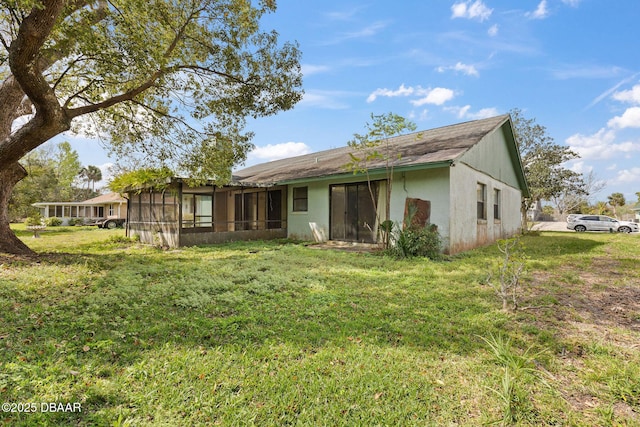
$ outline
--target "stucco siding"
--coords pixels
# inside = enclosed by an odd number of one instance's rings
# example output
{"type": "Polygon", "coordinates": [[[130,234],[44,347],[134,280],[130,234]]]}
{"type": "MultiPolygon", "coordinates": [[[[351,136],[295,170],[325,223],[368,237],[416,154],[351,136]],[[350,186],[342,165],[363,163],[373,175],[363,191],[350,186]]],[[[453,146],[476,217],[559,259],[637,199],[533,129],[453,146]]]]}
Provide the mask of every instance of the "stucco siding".
{"type": "Polygon", "coordinates": [[[492,243],[498,239],[511,237],[520,230],[521,225],[520,216],[520,209],[521,191],[495,179],[462,163],[458,163],[451,169],[451,183],[449,253],[453,254],[492,243]],[[486,219],[478,219],[478,208],[477,187],[478,183],[486,185],[486,219]],[[494,190],[500,190],[499,218],[494,217],[494,190]]]}
{"type": "Polygon", "coordinates": [[[288,237],[291,238],[311,241],[316,240],[312,231],[312,225],[315,227],[320,238],[319,240],[327,240],[329,237],[329,186],[327,182],[323,181],[297,184],[288,186],[288,199],[287,203],[288,209],[288,237]],[[293,189],[297,187],[307,187],[308,203],[308,210],[305,212],[297,212],[293,211],[293,189]]]}
{"type": "Polygon", "coordinates": [[[515,188],[519,188],[519,183],[516,171],[512,157],[512,153],[509,152],[509,145],[506,140],[504,127],[502,127],[484,137],[481,142],[470,148],[459,160],[477,170],[481,170],[491,177],[515,188]]]}
{"type": "Polygon", "coordinates": [[[396,173],[393,181],[391,203],[391,219],[396,222],[402,224],[404,217],[405,202],[407,198],[417,198],[431,202],[431,212],[430,223],[437,225],[439,233],[442,237],[446,247],[448,247],[449,235],[449,212],[450,208],[449,199],[449,167],[441,168],[427,169],[401,173],[396,173]]]}

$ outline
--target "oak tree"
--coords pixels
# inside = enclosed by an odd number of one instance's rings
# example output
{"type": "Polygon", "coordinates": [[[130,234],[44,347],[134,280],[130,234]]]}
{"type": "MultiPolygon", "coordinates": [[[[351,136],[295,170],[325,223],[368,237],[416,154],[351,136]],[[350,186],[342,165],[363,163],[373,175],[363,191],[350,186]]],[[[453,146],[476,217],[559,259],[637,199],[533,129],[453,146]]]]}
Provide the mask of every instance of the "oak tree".
{"type": "Polygon", "coordinates": [[[564,194],[571,194],[579,196],[587,195],[582,175],[567,168],[564,163],[579,158],[579,155],[567,147],[556,144],[554,140],[547,132],[545,127],[537,123],[535,119],[529,119],[524,117],[520,109],[512,109],[510,113],[526,179],[529,189],[530,197],[523,201],[523,219],[526,218],[526,211],[540,200],[552,200],[564,194]]]}
{"type": "Polygon", "coordinates": [[[30,253],[29,249],[12,233],[8,225],[7,206],[13,187],[27,174],[19,162],[25,155],[53,137],[69,129],[102,138],[115,157],[136,156],[147,164],[170,165],[174,170],[196,177],[213,178],[222,183],[230,178],[231,166],[245,158],[252,134],[243,130],[246,117],[263,117],[288,109],[301,99],[300,51],[295,43],[279,43],[277,32],[260,29],[261,17],[277,9],[274,0],[0,0],[0,252],[30,253]],[[27,115],[20,123],[15,120],[27,115]]]}

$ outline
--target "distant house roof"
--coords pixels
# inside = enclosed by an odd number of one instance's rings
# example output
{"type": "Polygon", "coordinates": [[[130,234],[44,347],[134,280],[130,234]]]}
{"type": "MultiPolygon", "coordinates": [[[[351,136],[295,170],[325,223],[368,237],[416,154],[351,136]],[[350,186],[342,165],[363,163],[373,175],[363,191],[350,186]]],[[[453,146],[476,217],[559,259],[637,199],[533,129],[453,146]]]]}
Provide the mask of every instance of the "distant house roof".
{"type": "MultiPolygon", "coordinates": [[[[395,137],[389,140],[394,153],[399,154],[399,159],[393,162],[396,170],[406,167],[423,166],[443,166],[456,160],[490,133],[511,120],[509,114],[495,117],[457,124],[395,137]]],[[[236,183],[249,185],[271,183],[271,184],[292,182],[305,179],[326,177],[350,173],[345,167],[351,160],[349,154],[354,150],[348,146],[340,148],[269,162],[245,168],[234,173],[233,180],[236,183]]],[[[518,163],[514,166],[522,176],[523,189],[527,190],[516,145],[511,132],[514,153],[511,158],[518,163]]],[[[385,168],[384,161],[369,164],[369,170],[385,168]]]]}
{"type": "Polygon", "coordinates": [[[67,202],[43,202],[33,203],[32,206],[40,207],[50,205],[74,206],[83,205],[96,205],[118,203],[123,203],[127,201],[127,200],[117,193],[107,193],[88,200],[83,201],[67,202]]]}
{"type": "Polygon", "coordinates": [[[127,200],[119,194],[114,192],[110,192],[112,193],[103,194],[91,199],[86,200],[80,203],[81,204],[91,205],[104,204],[119,203],[123,203],[127,200]]]}

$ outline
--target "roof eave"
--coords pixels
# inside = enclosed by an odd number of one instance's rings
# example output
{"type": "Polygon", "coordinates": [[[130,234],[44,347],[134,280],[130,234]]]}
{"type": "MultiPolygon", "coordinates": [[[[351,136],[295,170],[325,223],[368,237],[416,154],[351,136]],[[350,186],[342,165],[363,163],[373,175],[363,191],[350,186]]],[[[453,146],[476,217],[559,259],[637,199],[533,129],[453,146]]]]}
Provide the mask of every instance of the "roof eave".
{"type": "MultiPolygon", "coordinates": [[[[341,180],[356,176],[357,177],[367,177],[364,173],[350,173],[342,173],[304,178],[299,178],[279,181],[278,184],[283,185],[293,185],[302,183],[317,182],[331,180],[341,180]]],[[[411,171],[449,167],[455,162],[452,160],[434,162],[410,165],[398,166],[393,168],[393,172],[406,172],[411,171]]],[[[377,168],[369,171],[369,176],[374,179],[384,178],[386,174],[386,168],[377,168]]]]}

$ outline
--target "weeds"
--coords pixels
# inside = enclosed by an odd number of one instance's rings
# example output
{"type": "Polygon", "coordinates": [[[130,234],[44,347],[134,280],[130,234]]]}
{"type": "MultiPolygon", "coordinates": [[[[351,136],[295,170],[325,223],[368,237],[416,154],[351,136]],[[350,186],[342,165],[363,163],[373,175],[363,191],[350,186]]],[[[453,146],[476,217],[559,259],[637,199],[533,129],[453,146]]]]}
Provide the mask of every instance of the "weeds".
{"type": "Polygon", "coordinates": [[[501,388],[497,389],[488,388],[498,396],[502,404],[502,420],[496,422],[505,425],[510,425],[517,422],[529,420],[534,421],[536,417],[535,410],[530,398],[532,394],[528,385],[534,381],[548,388],[552,389],[545,376],[536,366],[537,362],[536,358],[543,353],[531,353],[530,347],[521,354],[517,354],[512,347],[511,340],[500,335],[490,335],[490,338],[480,337],[488,346],[493,354],[495,362],[503,368],[501,388]]]}
{"type": "Polygon", "coordinates": [[[511,308],[515,312],[518,308],[518,302],[520,295],[521,277],[524,273],[527,259],[519,236],[509,239],[497,241],[498,250],[502,253],[502,258],[498,263],[496,267],[490,270],[487,280],[487,282],[495,291],[502,301],[502,310],[507,311],[511,308]],[[492,281],[495,276],[500,283],[492,281]]]}
{"type": "Polygon", "coordinates": [[[539,267],[527,273],[527,278],[554,295],[552,300],[540,290],[545,302],[554,304],[554,310],[524,311],[508,315],[495,307],[493,290],[478,283],[486,274],[487,260],[495,257],[495,247],[472,251],[440,263],[316,249],[294,241],[247,242],[164,251],[132,242],[119,230],[59,226],[33,240],[22,223],[17,232],[42,254],[37,260],[0,257],[0,401],[82,403],[82,413],[0,414],[0,424],[15,426],[54,425],[483,425],[491,422],[524,425],[637,425],[640,354],[637,331],[630,322],[638,316],[635,302],[617,301],[622,314],[597,306],[607,322],[580,311],[583,300],[591,311],[602,300],[583,291],[614,293],[624,288],[630,296],[640,288],[639,240],[627,235],[544,235],[523,239],[539,267]],[[589,286],[588,276],[616,277],[616,284],[600,290],[589,286]],[[573,272],[580,281],[565,281],[566,272],[573,272]],[[590,262],[606,256],[607,264],[590,262]]]}

